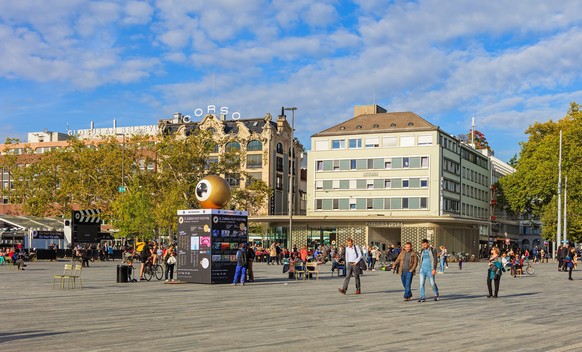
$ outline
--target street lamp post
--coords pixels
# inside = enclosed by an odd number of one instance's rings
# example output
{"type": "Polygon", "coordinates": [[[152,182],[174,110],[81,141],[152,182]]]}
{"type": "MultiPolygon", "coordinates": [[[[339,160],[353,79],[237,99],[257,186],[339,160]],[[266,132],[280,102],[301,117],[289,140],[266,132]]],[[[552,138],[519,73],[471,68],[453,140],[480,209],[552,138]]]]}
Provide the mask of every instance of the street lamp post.
{"type": "Polygon", "coordinates": [[[291,160],[289,174],[289,186],[288,190],[289,194],[288,204],[289,212],[289,238],[291,250],[293,247],[292,225],[293,209],[293,171],[296,167],[295,162],[295,156],[296,154],[294,148],[294,113],[297,107],[290,107],[288,108],[283,108],[283,111],[292,111],[291,134],[291,154],[290,156],[291,160]]]}
{"type": "Polygon", "coordinates": [[[126,140],[126,136],[127,135],[118,133],[117,136],[122,136],[123,138],[122,158],[121,169],[121,186],[119,190],[121,192],[125,192],[125,183],[124,170],[125,156],[126,140]]]}

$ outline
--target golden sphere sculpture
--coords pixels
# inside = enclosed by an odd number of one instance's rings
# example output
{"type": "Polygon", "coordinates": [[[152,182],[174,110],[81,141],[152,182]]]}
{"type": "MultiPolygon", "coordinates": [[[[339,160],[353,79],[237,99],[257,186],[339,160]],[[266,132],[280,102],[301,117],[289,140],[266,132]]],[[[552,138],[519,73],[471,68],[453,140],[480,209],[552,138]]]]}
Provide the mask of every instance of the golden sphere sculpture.
{"type": "Polygon", "coordinates": [[[202,207],[206,209],[221,209],[227,204],[231,197],[231,192],[230,185],[221,177],[214,175],[209,175],[200,180],[197,185],[195,191],[197,200],[202,207]]]}

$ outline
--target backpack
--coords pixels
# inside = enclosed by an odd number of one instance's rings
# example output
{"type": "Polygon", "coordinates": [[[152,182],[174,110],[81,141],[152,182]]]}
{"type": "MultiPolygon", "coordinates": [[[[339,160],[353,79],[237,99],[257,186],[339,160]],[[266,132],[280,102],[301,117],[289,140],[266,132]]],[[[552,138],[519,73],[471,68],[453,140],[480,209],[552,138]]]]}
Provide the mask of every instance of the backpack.
{"type": "Polygon", "coordinates": [[[237,260],[237,264],[241,266],[245,266],[246,268],[247,262],[246,250],[241,249],[240,251],[239,249],[239,255],[237,260]]]}
{"type": "Polygon", "coordinates": [[[146,242],[137,242],[136,247],[136,251],[141,252],[145,246],[146,244],[146,242]]]}
{"type": "Polygon", "coordinates": [[[366,263],[365,262],[360,249],[354,243],[354,250],[355,250],[357,254],[359,250],[360,251],[360,255],[361,259],[358,263],[359,267],[362,271],[366,271],[368,268],[366,263]]]}

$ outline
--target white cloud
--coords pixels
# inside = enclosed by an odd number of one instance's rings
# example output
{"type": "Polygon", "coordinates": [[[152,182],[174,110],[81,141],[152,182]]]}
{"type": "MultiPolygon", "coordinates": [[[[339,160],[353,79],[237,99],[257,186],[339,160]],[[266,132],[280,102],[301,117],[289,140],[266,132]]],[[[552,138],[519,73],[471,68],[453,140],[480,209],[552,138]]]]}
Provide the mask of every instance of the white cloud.
{"type": "Polygon", "coordinates": [[[147,2],[139,1],[131,1],[126,4],[124,9],[125,15],[123,22],[130,25],[141,24],[146,24],[150,21],[153,14],[153,9],[147,2]]]}

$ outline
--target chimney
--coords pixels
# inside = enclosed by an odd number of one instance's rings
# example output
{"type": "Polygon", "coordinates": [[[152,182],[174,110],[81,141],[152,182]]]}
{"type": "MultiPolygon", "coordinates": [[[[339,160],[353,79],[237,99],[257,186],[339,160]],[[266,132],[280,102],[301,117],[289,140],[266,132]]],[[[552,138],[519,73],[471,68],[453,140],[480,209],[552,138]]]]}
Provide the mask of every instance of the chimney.
{"type": "Polygon", "coordinates": [[[117,124],[116,119],[113,119],[113,129],[116,129],[117,128],[117,124]]]}
{"type": "Polygon", "coordinates": [[[225,121],[226,119],[226,114],[220,114],[220,121],[225,121]]]}
{"type": "Polygon", "coordinates": [[[370,114],[386,113],[388,111],[387,110],[378,105],[361,105],[359,106],[354,106],[354,117],[361,115],[370,114]]]}
{"type": "Polygon", "coordinates": [[[90,125],[90,129],[93,130],[94,128],[94,121],[91,121],[90,125]]]}
{"type": "Polygon", "coordinates": [[[173,116],[172,123],[176,124],[180,123],[182,118],[182,114],[179,112],[175,112],[173,116]]]}

